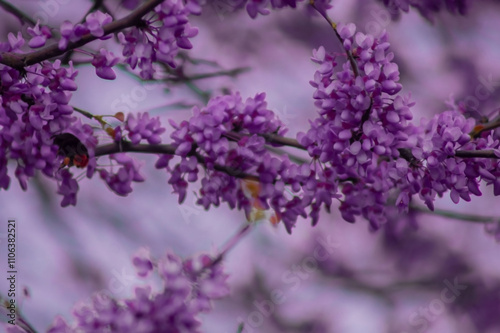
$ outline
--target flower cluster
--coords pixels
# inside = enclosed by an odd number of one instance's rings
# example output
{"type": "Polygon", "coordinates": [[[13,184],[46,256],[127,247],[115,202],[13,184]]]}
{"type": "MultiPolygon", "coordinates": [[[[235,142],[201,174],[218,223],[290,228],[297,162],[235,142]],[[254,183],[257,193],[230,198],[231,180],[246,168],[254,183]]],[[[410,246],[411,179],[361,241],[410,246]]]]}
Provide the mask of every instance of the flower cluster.
{"type": "Polygon", "coordinates": [[[409,122],[412,118],[409,98],[398,95],[400,88],[398,67],[393,61],[394,55],[390,50],[386,33],[377,38],[356,31],[354,24],[339,25],[338,30],[346,51],[350,52],[351,58],[327,54],[322,46],[314,51],[312,60],[321,65],[310,84],[317,89],[314,91],[315,104],[320,109],[319,116],[311,125],[311,129],[306,133],[299,133],[297,139],[306,148],[312,158],[322,164],[322,170],[330,170],[337,175],[339,181],[351,183],[342,186],[343,199],[340,210],[347,221],[353,222],[356,215],[363,215],[375,226],[383,222],[384,207],[388,199],[388,191],[403,177],[408,166],[408,162],[401,158],[399,149],[405,146],[410,129],[409,122]],[[340,57],[341,65],[337,63],[340,57]]]}
{"type": "Polygon", "coordinates": [[[95,54],[91,63],[96,69],[96,75],[102,79],[113,80],[117,77],[112,68],[114,66],[119,62],[119,58],[115,56],[112,52],[108,52],[107,50],[103,48],[99,52],[95,54]]]}
{"type": "Polygon", "coordinates": [[[401,89],[398,66],[394,63],[385,32],[379,38],[355,32],[355,25],[339,25],[338,31],[348,54],[339,67],[338,58],[326,53],[322,47],[314,51],[312,60],[321,65],[311,83],[316,89],[314,96],[320,117],[315,120],[307,133],[299,133],[298,140],[308,151],[312,158],[322,164],[322,170],[331,170],[337,175],[342,195],[340,211],[345,221],[354,222],[356,216],[362,215],[369,221],[372,228],[376,229],[387,220],[386,213],[390,201],[395,201],[397,208],[407,210],[414,195],[418,195],[432,211],[435,198],[449,191],[452,201],[456,203],[461,199],[469,201],[471,195],[481,195],[479,188],[480,181],[493,186],[495,195],[500,195],[498,164],[497,160],[474,158],[461,159],[455,156],[458,150],[492,150],[500,156],[498,132],[486,132],[474,139],[470,135],[479,128],[474,118],[469,118],[455,105],[450,105],[452,110],[441,113],[422,126],[416,127],[409,122],[412,118],[410,109],[413,104],[409,99],[398,94],[401,89]]]}
{"type": "Polygon", "coordinates": [[[171,124],[176,130],[171,134],[176,155],[181,156],[181,162],[170,169],[165,163],[159,164],[167,169],[171,175],[169,182],[174,186],[174,191],[178,193],[180,202],[184,201],[188,181],[193,182],[197,180],[198,166],[198,159],[200,159],[209,173],[202,179],[201,197],[197,202],[208,209],[212,204],[218,206],[221,199],[229,204],[231,208],[235,207],[238,200],[238,208],[242,208],[247,212],[251,211],[250,202],[244,194],[239,182],[234,176],[247,173],[255,173],[258,167],[263,160],[270,157],[264,150],[265,139],[258,135],[274,133],[282,133],[286,131],[283,125],[276,117],[273,112],[266,108],[265,94],[260,94],[243,102],[239,94],[235,94],[213,98],[203,110],[195,107],[191,119],[178,125],[171,120],[171,124]],[[231,175],[217,170],[217,166],[224,166],[233,170],[235,174],[231,175]],[[184,179],[187,174],[187,181],[184,179]]]}
{"type": "Polygon", "coordinates": [[[418,143],[412,150],[413,156],[422,162],[425,168],[418,179],[421,184],[420,195],[429,208],[433,210],[433,201],[436,195],[442,196],[445,191],[451,190],[450,194],[453,201],[457,203],[460,197],[468,201],[470,200],[469,192],[480,195],[477,182],[474,177],[468,180],[467,176],[464,172],[468,164],[473,161],[458,160],[454,158],[455,151],[470,141],[469,133],[474,128],[474,120],[470,118],[466,119],[463,115],[455,111],[446,111],[434,117],[427,125],[421,135],[416,136],[418,143]]]}
{"type": "Polygon", "coordinates": [[[133,144],[138,144],[142,140],[146,140],[150,144],[159,144],[161,141],[160,135],[165,132],[166,128],[162,127],[159,118],[160,117],[150,118],[148,113],[138,113],[136,117],[132,114],[129,114],[125,123],[125,128],[128,132],[128,136],[130,140],[133,144]]]}
{"type": "MultiPolygon", "coordinates": [[[[129,29],[125,33],[121,32],[117,35],[123,47],[122,53],[127,63],[134,69],[138,66],[140,70],[140,76],[144,79],[152,79],[154,71],[153,62],[161,62],[167,64],[171,67],[175,67],[174,59],[178,52],[179,48],[190,49],[192,45],[189,39],[197,35],[198,30],[190,26],[188,20],[188,15],[197,15],[201,14],[201,8],[196,0],[191,0],[186,3],[182,1],[169,0],[163,2],[154,8],[154,16],[147,20],[142,20],[135,26],[129,29]]],[[[69,43],[73,43],[79,40],[84,36],[90,34],[101,39],[107,39],[111,37],[105,33],[104,27],[112,21],[112,17],[108,14],[97,10],[88,15],[83,23],[74,24],[68,21],[62,23],[60,29],[61,37],[58,45],[61,50],[68,48],[69,43]]],[[[104,79],[113,80],[116,76],[112,68],[121,60],[106,49],[102,49],[94,55],[92,63],[96,68],[96,75],[104,79]]],[[[33,43],[40,46],[43,35],[39,32],[38,25],[32,33],[36,35],[33,43]]],[[[135,7],[132,3],[127,6],[135,7]]]]}
{"type": "MultiPolygon", "coordinates": [[[[275,220],[282,221],[289,233],[299,216],[312,219],[313,225],[318,221],[320,206],[329,210],[334,199],[340,200],[340,211],[345,221],[354,222],[357,216],[364,216],[375,229],[385,222],[386,206],[393,201],[399,209],[407,210],[414,195],[418,195],[432,210],[435,198],[449,192],[453,202],[470,199],[470,194],[480,195],[479,181],[492,185],[496,195],[500,194],[498,162],[478,158],[462,159],[455,157],[456,150],[492,150],[498,153],[499,135],[496,131],[471,135],[477,128],[476,121],[455,108],[437,116],[423,126],[412,126],[411,99],[400,94],[399,72],[385,32],[378,37],[356,31],[354,23],[336,27],[346,55],[328,54],[323,47],[314,50],[312,60],[320,66],[310,84],[315,88],[314,97],[319,114],[306,133],[298,133],[294,146],[305,149],[311,158],[309,163],[295,164],[286,156],[275,157],[267,148],[284,144],[285,125],[267,108],[264,93],[243,101],[239,94],[214,97],[205,108],[194,107],[192,118],[179,124],[173,122],[172,145],[161,148],[175,151],[175,164],[170,165],[174,157],[169,154],[160,155],[155,167],[168,170],[170,183],[179,197],[179,204],[184,201],[189,183],[201,181],[197,203],[207,209],[225,202],[231,207],[243,210],[249,219],[254,209],[273,211],[275,220]]],[[[10,159],[18,163],[14,174],[24,190],[37,169],[58,181],[63,206],[75,205],[78,185],[71,172],[60,169],[62,158],[66,164],[87,167],[87,177],[91,178],[96,170],[114,193],[124,196],[132,191],[131,183],[145,181],[139,171],[140,164],[125,153],[112,154],[109,159],[118,165],[117,170],[98,168],[94,156],[95,140],[92,128],[77,121],[69,104],[77,73],[71,66],[65,69],[58,60],[25,67],[23,71],[0,64],[0,188],[7,189],[11,181],[7,165],[10,159]],[[73,163],[54,142],[54,137],[62,133],[71,133],[89,150],[84,163],[73,163]]],[[[162,62],[172,67],[179,48],[191,48],[190,38],[198,32],[188,24],[188,16],[202,13],[197,0],[181,1],[167,0],[153,8],[151,17],[142,19],[133,27],[118,35],[127,62],[133,69],[139,66],[141,78],[153,78],[153,62],[162,62]]],[[[128,116],[124,123],[109,132],[116,143],[158,145],[165,130],[158,119],[146,113],[128,116]]],[[[96,11],[88,15],[83,23],[75,24],[66,21],[60,26],[61,38],[57,47],[63,50],[87,34],[106,40],[106,27],[112,20],[110,15],[96,11]]],[[[120,60],[104,48],[95,54],[92,62],[100,78],[115,79],[112,67],[120,60]]],[[[27,31],[32,36],[29,47],[41,47],[52,35],[49,29],[38,24],[27,31]]],[[[0,43],[0,52],[23,53],[24,38],[10,33],[7,43],[0,43]]],[[[252,16],[266,13],[267,1],[242,2],[252,16]]],[[[296,5],[296,1],[273,1],[269,4],[274,8],[296,5]]],[[[404,11],[410,5],[418,7],[416,3],[397,2],[404,11]]],[[[139,2],[127,1],[127,7],[134,8],[139,2]]]]}
{"type": "MultiPolygon", "coordinates": [[[[14,174],[23,190],[27,190],[27,181],[38,170],[47,176],[59,179],[59,188],[58,193],[63,195],[62,206],[76,203],[75,196],[78,186],[69,172],[57,172],[64,157],[57,153],[61,148],[54,144],[54,136],[63,133],[72,133],[84,143],[91,154],[97,142],[92,136],[93,132],[89,125],[84,126],[72,116],[73,108],[68,104],[72,94],[77,88],[75,81],[77,73],[70,62],[69,68],[62,67],[60,60],[52,62],[47,61],[26,67],[24,73],[8,66],[0,64],[0,128],[0,188],[7,189],[10,184],[10,178],[8,170],[8,162],[12,161],[17,164],[14,174]]],[[[10,33],[8,43],[0,43],[0,51],[5,52],[23,53],[21,49],[25,42],[20,33],[16,36],[10,33]]],[[[33,29],[32,34],[45,31],[37,26],[33,29]]]]}
{"type": "Polygon", "coordinates": [[[289,233],[299,216],[311,218],[316,224],[319,209],[323,204],[329,208],[337,190],[334,180],[335,172],[319,172],[316,163],[297,165],[285,157],[276,158],[266,149],[267,139],[273,135],[283,135],[286,131],[285,127],[267,107],[264,94],[259,94],[243,102],[239,93],[213,98],[204,109],[194,108],[194,114],[192,118],[179,124],[171,122],[175,130],[171,135],[175,149],[175,154],[181,156],[181,161],[172,167],[168,166],[171,157],[161,156],[157,164],[157,168],[166,168],[170,176],[169,182],[179,196],[180,204],[184,201],[187,191],[188,183],[198,181],[199,163],[205,168],[197,203],[207,209],[212,205],[217,206],[222,202],[226,202],[230,208],[242,209],[249,220],[254,207],[265,210],[272,209],[277,220],[282,220],[289,233]]]}
{"type": "Polygon", "coordinates": [[[153,333],[170,332],[199,332],[200,321],[198,317],[200,313],[209,312],[212,308],[212,300],[223,298],[228,295],[227,276],[223,271],[222,265],[207,254],[200,254],[184,260],[173,253],[169,252],[156,261],[152,260],[147,249],[142,249],[131,259],[140,277],[147,277],[154,273],[161,279],[163,285],[161,289],[156,292],[152,286],[143,286],[135,288],[135,297],[130,299],[118,300],[104,294],[98,294],[94,296],[90,304],[83,303],[76,306],[73,313],[76,320],[71,326],[60,316],[56,318],[47,333],[88,332],[149,332],[153,333]]]}
{"type": "Polygon", "coordinates": [[[120,32],[118,35],[120,42],[123,46],[123,55],[132,69],[139,67],[141,79],[151,79],[155,71],[153,67],[153,62],[161,62],[175,68],[174,59],[178,52],[179,48],[186,49],[191,49],[192,45],[189,39],[196,36],[198,32],[197,28],[191,27],[188,20],[188,15],[199,15],[202,9],[196,0],[190,0],[186,2],[173,0],[164,1],[154,9],[154,15],[151,19],[142,21],[141,25],[132,28],[124,33],[120,32]]]}

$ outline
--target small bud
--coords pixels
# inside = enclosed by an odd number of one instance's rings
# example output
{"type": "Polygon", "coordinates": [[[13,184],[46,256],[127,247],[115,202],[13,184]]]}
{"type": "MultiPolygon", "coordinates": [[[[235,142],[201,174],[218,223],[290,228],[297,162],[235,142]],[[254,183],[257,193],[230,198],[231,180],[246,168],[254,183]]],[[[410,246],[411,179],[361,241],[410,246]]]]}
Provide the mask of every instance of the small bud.
{"type": "Polygon", "coordinates": [[[118,112],[113,116],[117,119],[122,122],[124,121],[125,117],[124,118],[124,113],[122,112],[118,112]]]}

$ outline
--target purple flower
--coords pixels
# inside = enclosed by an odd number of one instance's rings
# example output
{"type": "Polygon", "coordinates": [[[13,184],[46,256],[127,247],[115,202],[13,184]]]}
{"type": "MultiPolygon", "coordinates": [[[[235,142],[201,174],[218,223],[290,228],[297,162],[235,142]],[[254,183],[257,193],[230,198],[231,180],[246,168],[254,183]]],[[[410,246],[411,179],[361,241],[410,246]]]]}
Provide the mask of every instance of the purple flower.
{"type": "Polygon", "coordinates": [[[16,37],[11,31],[8,35],[8,41],[10,45],[11,51],[21,51],[20,48],[24,45],[25,41],[23,37],[22,36],[21,32],[18,32],[16,37]]]}
{"type": "Polygon", "coordinates": [[[492,235],[497,242],[500,242],[500,223],[497,221],[491,223],[485,224],[485,229],[488,234],[492,235]]]}
{"type": "Polygon", "coordinates": [[[101,179],[105,180],[110,189],[117,194],[121,196],[126,196],[133,191],[131,186],[132,182],[142,182],[145,180],[139,172],[140,164],[126,153],[110,154],[110,160],[114,160],[121,166],[115,174],[105,169],[99,171],[101,179]]]}
{"type": "Polygon", "coordinates": [[[93,35],[97,37],[101,37],[105,34],[104,33],[103,27],[107,24],[108,24],[112,22],[112,18],[109,14],[101,12],[102,11],[95,11],[86,16],[85,22],[86,20],[86,27],[90,32],[93,35]]]}
{"type": "Polygon", "coordinates": [[[174,157],[171,155],[163,154],[165,155],[159,155],[159,157],[156,163],[155,164],[155,168],[159,169],[166,168],[168,167],[169,161],[174,157]]]}
{"type": "MultiPolygon", "coordinates": [[[[232,0],[227,2],[220,6],[220,11],[229,12],[233,12],[241,8],[246,8],[248,14],[251,18],[255,19],[259,15],[268,15],[270,12],[269,8],[276,9],[287,7],[295,8],[297,7],[297,3],[303,0],[237,0],[232,0]]],[[[333,6],[330,5],[330,0],[315,0],[315,6],[320,12],[324,13],[333,6]]]]}
{"type": "Polygon", "coordinates": [[[132,257],[132,262],[136,269],[139,276],[143,277],[147,277],[152,270],[153,268],[153,264],[151,260],[151,257],[149,249],[143,248],[142,248],[138,250],[138,252],[132,257]]]}
{"type": "Polygon", "coordinates": [[[63,50],[68,47],[69,42],[75,42],[81,39],[85,35],[89,33],[97,37],[101,37],[101,39],[106,39],[110,37],[104,37],[104,32],[103,27],[108,24],[112,22],[112,18],[109,14],[98,11],[94,11],[87,16],[84,23],[74,25],[69,21],[65,21],[61,24],[60,28],[61,38],[58,43],[59,49],[63,50]]]}
{"type": "MultiPolygon", "coordinates": [[[[312,219],[313,225],[318,221],[320,207],[325,206],[328,210],[332,202],[332,198],[338,198],[337,189],[337,181],[333,170],[320,171],[318,166],[306,164],[299,166],[292,163],[286,158],[275,158],[265,149],[266,143],[265,135],[284,134],[286,130],[285,126],[267,107],[264,94],[259,94],[243,102],[239,94],[234,94],[212,98],[204,109],[194,108],[192,118],[179,124],[171,123],[175,130],[171,135],[176,152],[181,158],[181,162],[172,167],[167,167],[170,177],[169,182],[179,196],[179,203],[182,203],[186,196],[188,184],[198,179],[198,157],[190,156],[194,151],[203,159],[206,171],[201,181],[201,187],[197,203],[207,209],[212,205],[217,206],[226,201],[230,208],[237,208],[243,210],[248,219],[252,219],[252,212],[256,210],[271,210],[276,222],[282,220],[287,231],[291,231],[299,217],[312,219]],[[229,168],[236,175],[243,172],[258,177],[258,183],[246,179],[240,180],[235,177],[219,171],[217,166],[229,168]],[[293,195],[286,195],[287,189],[293,191],[293,195]]],[[[162,161],[162,166],[167,163],[162,161]]]]}
{"type": "Polygon", "coordinates": [[[450,13],[464,15],[466,14],[469,4],[469,0],[432,0],[434,1],[426,0],[378,0],[381,2],[388,8],[393,18],[396,19],[400,17],[400,10],[404,12],[409,12],[410,6],[418,10],[421,15],[430,21],[433,21],[433,15],[441,11],[445,7],[450,13]]]}
{"type": "Polygon", "coordinates": [[[113,80],[117,77],[112,68],[114,66],[119,62],[119,58],[114,56],[113,52],[108,52],[106,49],[102,48],[99,52],[95,54],[91,64],[96,68],[96,73],[100,78],[108,80],[113,80]]]}
{"type": "Polygon", "coordinates": [[[267,15],[271,12],[266,8],[267,6],[267,1],[259,0],[248,0],[248,2],[246,6],[246,9],[248,13],[251,18],[256,18],[258,14],[265,15],[267,15]]]}
{"type": "Polygon", "coordinates": [[[28,27],[27,32],[33,37],[28,44],[31,48],[38,48],[44,46],[47,40],[48,39],[52,37],[50,30],[47,26],[42,26],[44,27],[40,28],[39,23],[38,21],[34,28],[28,27]]]}
{"type": "Polygon", "coordinates": [[[132,10],[136,8],[139,4],[139,0],[122,0],[121,3],[123,7],[129,10],[132,10]]]}

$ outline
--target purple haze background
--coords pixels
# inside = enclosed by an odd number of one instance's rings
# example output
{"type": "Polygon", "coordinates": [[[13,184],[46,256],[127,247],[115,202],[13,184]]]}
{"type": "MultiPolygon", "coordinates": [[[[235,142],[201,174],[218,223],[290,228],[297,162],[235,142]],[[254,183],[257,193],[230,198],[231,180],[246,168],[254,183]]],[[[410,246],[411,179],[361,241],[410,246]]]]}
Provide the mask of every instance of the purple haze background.
{"type": "MultiPolygon", "coordinates": [[[[334,208],[331,214],[322,213],[319,224],[312,229],[308,221],[300,220],[292,235],[287,235],[282,225],[275,228],[268,223],[261,223],[225,258],[225,267],[230,276],[231,295],[215,304],[215,310],[203,317],[203,332],[236,332],[241,318],[250,332],[500,332],[500,267],[497,244],[481,225],[425,214],[416,215],[418,229],[414,230],[406,217],[396,217],[389,225],[373,234],[364,220],[349,225],[334,208]],[[445,282],[456,280],[467,284],[466,291],[429,320],[424,331],[411,323],[412,314],[440,299],[445,282]],[[305,277],[290,283],[290,271],[307,261],[324,237],[330,237],[336,245],[327,259],[305,277]],[[282,291],[284,301],[266,316],[253,303],[268,301],[272,290],[282,291]]],[[[114,195],[97,179],[81,181],[77,207],[60,208],[54,185],[40,177],[30,182],[28,192],[22,192],[16,181],[0,197],[0,209],[3,220],[14,216],[19,222],[18,244],[19,286],[26,286],[31,296],[23,301],[22,312],[38,330],[44,331],[58,313],[70,320],[71,309],[77,301],[87,299],[92,292],[108,289],[117,297],[129,297],[141,280],[135,277],[130,258],[140,246],[148,246],[157,258],[169,249],[182,256],[218,249],[245,223],[244,213],[222,206],[207,212],[194,205],[194,195],[189,193],[185,203],[179,207],[163,171],[154,170],[155,156],[134,155],[144,161],[143,172],[147,182],[134,185],[134,192],[125,198],[114,195]]],[[[320,46],[340,52],[339,44],[324,20],[305,9],[302,2],[297,9],[282,9],[252,20],[244,10],[234,14],[218,13],[215,6],[205,5],[203,16],[192,19],[201,32],[193,41],[192,56],[215,61],[225,69],[247,66],[252,70],[233,79],[225,77],[200,81],[200,87],[218,93],[220,87],[239,90],[244,98],[266,91],[269,105],[289,127],[288,137],[308,127],[307,123],[316,113],[312,97],[313,89],[309,84],[316,68],[310,60],[312,49],[320,46]]],[[[401,78],[405,93],[411,92],[416,105],[413,109],[415,121],[446,110],[445,101],[453,94],[458,99],[473,95],[481,80],[491,75],[494,82],[500,83],[500,26],[498,1],[479,1],[471,5],[469,13],[464,17],[441,13],[430,23],[413,10],[396,22],[384,20],[379,2],[338,0],[328,14],[337,22],[355,22],[360,30],[376,26],[387,29],[391,45],[402,73],[401,78]]],[[[80,88],[73,96],[72,105],[100,114],[115,112],[125,105],[122,94],[138,93],[138,82],[118,71],[116,81],[104,81],[95,77],[93,68],[82,66],[76,81],[80,88]]],[[[166,119],[188,119],[190,108],[156,107],[181,101],[187,104],[202,104],[186,86],[173,86],[167,94],[161,86],[148,85],[145,97],[133,99],[132,112],[155,109],[152,113],[166,119]]],[[[500,210],[490,188],[482,188],[483,196],[455,206],[448,197],[436,201],[437,207],[464,213],[500,216],[500,210]]],[[[64,19],[78,19],[91,2],[61,3],[52,19],[56,26],[64,19]]],[[[18,28],[16,20],[2,10],[0,17],[2,36],[18,28]]],[[[43,10],[45,1],[11,1],[31,14],[43,10]]],[[[489,98],[481,102],[480,109],[488,112],[499,106],[498,88],[489,98]]],[[[6,281],[0,280],[0,289],[5,291],[6,281]]]]}

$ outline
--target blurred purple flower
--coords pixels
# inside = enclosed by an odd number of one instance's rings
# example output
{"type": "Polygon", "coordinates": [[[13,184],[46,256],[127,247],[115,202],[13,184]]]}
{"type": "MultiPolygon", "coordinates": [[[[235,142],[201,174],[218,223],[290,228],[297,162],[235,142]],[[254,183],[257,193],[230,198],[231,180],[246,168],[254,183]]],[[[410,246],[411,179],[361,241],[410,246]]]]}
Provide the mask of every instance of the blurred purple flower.
{"type": "Polygon", "coordinates": [[[207,255],[201,254],[190,259],[184,260],[172,253],[168,253],[153,264],[149,258],[149,254],[142,249],[133,259],[135,265],[138,269],[139,276],[143,276],[145,271],[150,272],[153,266],[156,273],[163,282],[162,290],[154,291],[151,286],[135,288],[135,297],[123,300],[117,300],[103,294],[94,295],[90,304],[81,303],[74,308],[73,314],[76,320],[71,326],[66,323],[62,317],[56,317],[48,333],[85,332],[105,332],[103,331],[156,333],[165,332],[200,332],[199,327],[201,323],[198,318],[200,313],[210,311],[212,307],[211,301],[228,296],[227,276],[223,271],[221,263],[215,261],[207,255]]]}

